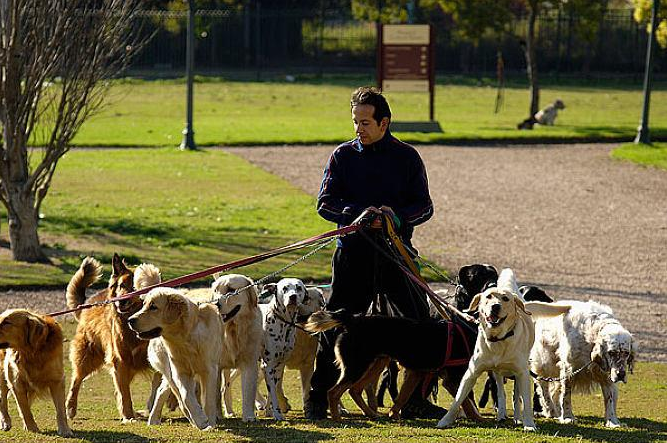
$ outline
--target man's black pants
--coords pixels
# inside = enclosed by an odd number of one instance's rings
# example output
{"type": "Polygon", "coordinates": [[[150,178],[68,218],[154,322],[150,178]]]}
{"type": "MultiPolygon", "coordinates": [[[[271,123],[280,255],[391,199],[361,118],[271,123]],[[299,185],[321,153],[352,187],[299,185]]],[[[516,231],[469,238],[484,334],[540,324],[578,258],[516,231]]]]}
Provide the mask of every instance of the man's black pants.
{"type": "MultiPolygon", "coordinates": [[[[326,308],[329,312],[343,308],[352,313],[366,313],[378,294],[384,296],[396,315],[416,319],[428,318],[429,312],[428,305],[423,291],[414,289],[407,276],[391,261],[387,258],[370,243],[361,238],[351,246],[338,247],[333,255],[332,266],[332,292],[326,308]]],[[[338,328],[325,332],[321,338],[316,359],[316,368],[311,381],[310,402],[322,405],[327,405],[327,392],[338,380],[340,372],[335,365],[334,344],[341,329],[338,328]]],[[[369,233],[376,243],[383,246],[378,234],[369,233]]]]}

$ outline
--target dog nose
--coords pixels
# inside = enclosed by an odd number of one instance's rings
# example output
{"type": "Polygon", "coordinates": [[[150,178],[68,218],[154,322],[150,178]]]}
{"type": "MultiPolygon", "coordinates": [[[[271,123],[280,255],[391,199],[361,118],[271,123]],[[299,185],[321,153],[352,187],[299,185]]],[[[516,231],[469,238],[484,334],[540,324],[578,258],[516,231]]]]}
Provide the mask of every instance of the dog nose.
{"type": "Polygon", "coordinates": [[[131,328],[133,328],[136,324],[136,318],[132,317],[131,316],[128,320],[128,323],[131,328]]]}
{"type": "Polygon", "coordinates": [[[297,298],[296,294],[293,294],[289,296],[288,300],[289,304],[296,304],[297,300],[297,298]]]}
{"type": "Polygon", "coordinates": [[[495,314],[499,313],[502,307],[502,305],[497,303],[498,304],[493,304],[491,307],[491,312],[495,314]]]}

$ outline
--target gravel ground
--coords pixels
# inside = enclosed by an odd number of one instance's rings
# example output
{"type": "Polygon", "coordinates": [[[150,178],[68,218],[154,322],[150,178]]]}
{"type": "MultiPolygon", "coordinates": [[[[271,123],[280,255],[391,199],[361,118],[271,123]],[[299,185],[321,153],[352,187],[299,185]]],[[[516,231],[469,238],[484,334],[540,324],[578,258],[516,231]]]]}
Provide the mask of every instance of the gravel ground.
{"type": "MultiPolygon", "coordinates": [[[[479,147],[430,146],[418,147],[427,167],[432,197],[436,208],[434,218],[416,230],[414,243],[423,255],[453,272],[464,264],[483,262],[514,269],[521,283],[537,284],[559,299],[595,300],[610,305],[620,319],[639,341],[641,360],[667,362],[667,198],[667,172],[609,159],[610,145],[536,145],[479,147]]],[[[255,147],[226,149],[271,172],[283,177],[311,195],[318,192],[323,167],[334,146],[302,146],[298,147],[255,147]]],[[[0,294],[0,308],[19,306],[47,312],[62,308],[64,304],[64,288],[60,291],[11,291],[0,294]]]]}
{"type": "MultiPolygon", "coordinates": [[[[414,242],[421,253],[451,271],[470,263],[483,262],[514,269],[521,283],[537,284],[559,299],[595,300],[610,305],[619,318],[639,341],[641,359],[667,362],[667,210],[667,172],[609,159],[610,145],[536,145],[477,147],[432,146],[417,147],[426,164],[435,210],[434,218],[416,230],[414,242]]],[[[335,146],[303,146],[299,147],[271,147],[231,148],[227,150],[293,183],[311,195],[317,195],[323,167],[335,146]]]]}

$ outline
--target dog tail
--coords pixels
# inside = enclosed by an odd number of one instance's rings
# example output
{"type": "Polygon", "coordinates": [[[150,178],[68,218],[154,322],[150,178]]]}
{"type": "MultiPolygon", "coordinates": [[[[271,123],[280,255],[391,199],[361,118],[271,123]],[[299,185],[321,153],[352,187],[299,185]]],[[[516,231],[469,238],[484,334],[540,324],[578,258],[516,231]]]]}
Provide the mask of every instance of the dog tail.
{"type": "Polygon", "coordinates": [[[567,314],[571,308],[571,305],[565,304],[552,303],[536,302],[525,302],[525,310],[529,312],[534,317],[554,317],[563,314],[567,314]]]}
{"type": "MultiPolygon", "coordinates": [[[[87,288],[99,281],[102,276],[102,266],[99,261],[92,257],[86,257],[82,262],[79,268],[69,282],[66,291],[66,301],[68,309],[73,309],[84,303],[86,299],[85,293],[87,288]]],[[[80,310],[74,313],[75,320],[79,320],[80,310]]]]}
{"type": "Polygon", "coordinates": [[[344,309],[341,309],[333,312],[321,310],[312,314],[305,325],[305,329],[310,332],[323,332],[336,327],[345,326],[351,317],[344,309]]]}
{"type": "Polygon", "coordinates": [[[161,274],[160,270],[156,266],[151,264],[143,263],[136,268],[134,272],[133,283],[135,289],[139,290],[147,287],[156,285],[161,283],[161,274]]]}

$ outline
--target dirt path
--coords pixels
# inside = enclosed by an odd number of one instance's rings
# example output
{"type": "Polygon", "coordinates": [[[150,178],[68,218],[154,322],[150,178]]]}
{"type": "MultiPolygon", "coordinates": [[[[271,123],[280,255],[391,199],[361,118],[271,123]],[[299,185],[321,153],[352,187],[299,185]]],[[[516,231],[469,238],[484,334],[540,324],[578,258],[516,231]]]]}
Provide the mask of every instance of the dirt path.
{"type": "MultiPolygon", "coordinates": [[[[432,259],[450,271],[468,263],[485,262],[500,267],[512,267],[521,282],[538,284],[558,299],[594,299],[610,305],[621,320],[639,341],[642,359],[667,362],[667,172],[610,160],[610,145],[538,145],[478,147],[425,146],[418,148],[427,167],[432,195],[436,210],[434,218],[416,230],[415,244],[424,256],[432,259]]],[[[227,150],[269,171],[285,178],[311,195],[317,195],[322,169],[334,146],[304,146],[300,147],[271,147],[231,148],[227,150]]]]}

